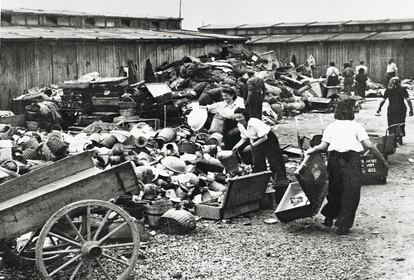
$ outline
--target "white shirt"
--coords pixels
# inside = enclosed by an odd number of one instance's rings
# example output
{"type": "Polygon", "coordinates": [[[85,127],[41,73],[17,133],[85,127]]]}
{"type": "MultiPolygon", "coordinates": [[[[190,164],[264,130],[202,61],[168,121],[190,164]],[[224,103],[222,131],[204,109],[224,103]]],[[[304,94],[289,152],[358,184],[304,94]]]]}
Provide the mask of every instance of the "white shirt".
{"type": "Polygon", "coordinates": [[[239,129],[241,138],[246,140],[250,139],[251,144],[252,143],[259,138],[260,138],[268,134],[271,128],[267,125],[261,120],[256,118],[250,118],[246,127],[239,123],[237,125],[239,129]]]}
{"type": "Polygon", "coordinates": [[[363,65],[359,65],[355,67],[355,74],[358,74],[359,73],[359,69],[362,69],[360,68],[364,69],[364,74],[367,74],[368,73],[368,69],[367,66],[363,65]]]}
{"type": "Polygon", "coordinates": [[[358,123],[354,121],[348,120],[337,120],[327,126],[323,133],[322,141],[329,143],[328,151],[346,152],[348,151],[363,152],[363,147],[360,141],[368,140],[369,137],[363,126],[358,123]]]}
{"type": "Polygon", "coordinates": [[[393,72],[397,72],[398,69],[395,63],[389,63],[391,64],[387,64],[387,68],[386,72],[389,73],[393,72]]]}
{"type": "Polygon", "coordinates": [[[330,66],[327,68],[326,75],[327,77],[334,76],[339,76],[339,69],[334,66],[330,66]]]}
{"type": "Polygon", "coordinates": [[[239,97],[237,97],[231,106],[224,101],[219,102],[209,105],[207,105],[207,110],[212,113],[215,113],[217,117],[226,118],[233,118],[234,114],[234,110],[237,108],[245,108],[245,106],[243,98],[239,97]]]}

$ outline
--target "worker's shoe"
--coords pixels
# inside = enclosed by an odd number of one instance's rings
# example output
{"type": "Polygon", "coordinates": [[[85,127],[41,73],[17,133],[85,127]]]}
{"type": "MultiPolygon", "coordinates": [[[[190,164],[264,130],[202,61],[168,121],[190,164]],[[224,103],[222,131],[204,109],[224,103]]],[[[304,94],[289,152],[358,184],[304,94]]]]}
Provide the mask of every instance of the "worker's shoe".
{"type": "Polygon", "coordinates": [[[326,217],[323,223],[324,225],[328,227],[332,227],[333,225],[333,219],[328,217],[326,217]]]}
{"type": "Polygon", "coordinates": [[[336,230],[336,234],[339,235],[345,235],[349,234],[350,230],[349,228],[343,227],[338,227],[336,230]]]}

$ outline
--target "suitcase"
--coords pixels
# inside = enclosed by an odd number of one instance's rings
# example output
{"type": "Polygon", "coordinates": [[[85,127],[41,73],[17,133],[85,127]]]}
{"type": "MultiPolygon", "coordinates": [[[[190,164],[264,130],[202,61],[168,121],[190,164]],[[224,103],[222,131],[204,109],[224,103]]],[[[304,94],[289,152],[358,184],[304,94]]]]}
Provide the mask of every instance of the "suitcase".
{"type": "Polygon", "coordinates": [[[275,214],[280,221],[285,223],[294,220],[302,218],[311,217],[317,214],[321,207],[328,190],[327,178],[328,179],[327,167],[321,154],[313,154],[307,156],[295,172],[298,182],[294,182],[289,185],[275,212],[275,214]]]}
{"type": "Polygon", "coordinates": [[[229,185],[222,204],[211,202],[207,202],[196,204],[196,215],[202,217],[215,220],[232,218],[249,212],[255,211],[259,209],[259,203],[263,198],[268,185],[271,173],[270,171],[265,171],[243,176],[236,177],[229,179],[229,185]]]}

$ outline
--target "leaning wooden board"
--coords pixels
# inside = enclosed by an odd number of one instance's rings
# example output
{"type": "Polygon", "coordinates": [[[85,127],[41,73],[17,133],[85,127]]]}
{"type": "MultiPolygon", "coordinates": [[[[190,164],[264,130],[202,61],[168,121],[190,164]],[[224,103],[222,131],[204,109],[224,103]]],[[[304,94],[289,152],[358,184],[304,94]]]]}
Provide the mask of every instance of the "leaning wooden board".
{"type": "Polygon", "coordinates": [[[85,152],[71,157],[66,158],[0,185],[0,239],[5,239],[15,237],[31,231],[36,228],[41,227],[44,223],[51,215],[64,206],[73,202],[86,199],[96,199],[107,200],[116,196],[121,193],[132,191],[137,188],[137,179],[131,162],[124,163],[107,170],[102,170],[95,168],[89,153],[85,152]]]}

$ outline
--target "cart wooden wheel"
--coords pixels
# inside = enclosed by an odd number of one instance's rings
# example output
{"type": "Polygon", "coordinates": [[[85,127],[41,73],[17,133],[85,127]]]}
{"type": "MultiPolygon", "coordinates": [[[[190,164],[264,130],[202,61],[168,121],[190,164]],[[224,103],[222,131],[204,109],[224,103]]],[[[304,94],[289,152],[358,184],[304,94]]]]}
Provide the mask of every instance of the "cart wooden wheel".
{"type": "Polygon", "coordinates": [[[138,257],[139,243],[139,234],[133,218],[121,208],[108,202],[97,200],[85,200],[66,205],[50,217],[41,230],[36,246],[36,265],[45,280],[60,279],[67,279],[71,280],[80,279],[95,279],[120,280],[127,279],[133,270],[138,257]],[[61,242],[60,246],[54,250],[44,251],[44,245],[50,237],[61,242]],[[51,264],[45,266],[45,255],[60,256],[51,264]]]}

